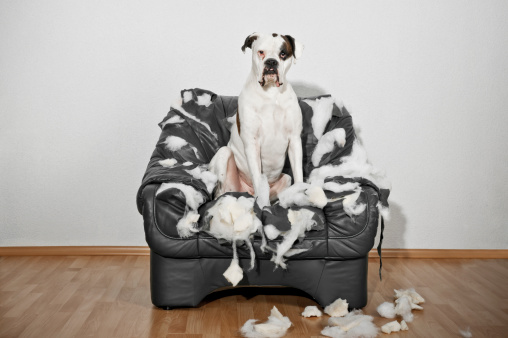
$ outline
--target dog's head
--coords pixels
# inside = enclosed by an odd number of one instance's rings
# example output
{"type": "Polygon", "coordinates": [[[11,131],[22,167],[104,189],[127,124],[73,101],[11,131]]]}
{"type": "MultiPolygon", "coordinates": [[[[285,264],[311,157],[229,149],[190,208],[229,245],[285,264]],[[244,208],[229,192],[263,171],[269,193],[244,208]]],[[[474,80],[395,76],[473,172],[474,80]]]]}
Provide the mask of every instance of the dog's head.
{"type": "Polygon", "coordinates": [[[278,87],[282,86],[286,81],[286,74],[290,68],[292,63],[301,57],[304,47],[301,43],[297,42],[294,38],[289,35],[254,33],[247,37],[242,48],[243,53],[247,47],[252,49],[252,69],[257,78],[261,86],[272,84],[278,87]]]}

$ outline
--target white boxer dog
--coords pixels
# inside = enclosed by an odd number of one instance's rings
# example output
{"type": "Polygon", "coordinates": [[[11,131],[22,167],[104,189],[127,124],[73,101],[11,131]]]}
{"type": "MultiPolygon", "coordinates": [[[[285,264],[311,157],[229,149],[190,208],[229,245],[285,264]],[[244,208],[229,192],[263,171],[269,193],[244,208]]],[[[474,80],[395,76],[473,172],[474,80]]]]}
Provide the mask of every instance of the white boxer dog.
{"type": "Polygon", "coordinates": [[[246,38],[242,51],[248,48],[252,48],[252,68],[238,99],[238,108],[235,120],[231,129],[231,137],[227,146],[220,148],[210,163],[209,169],[217,175],[218,183],[215,193],[215,198],[227,192],[246,192],[257,197],[257,203],[261,208],[270,205],[270,201],[276,200],[279,193],[291,185],[291,176],[281,173],[288,154],[295,183],[303,182],[301,134],[302,128],[302,114],[295,92],[286,80],[286,75],[293,62],[301,57],[304,46],[288,35],[254,33],[246,38]]]}

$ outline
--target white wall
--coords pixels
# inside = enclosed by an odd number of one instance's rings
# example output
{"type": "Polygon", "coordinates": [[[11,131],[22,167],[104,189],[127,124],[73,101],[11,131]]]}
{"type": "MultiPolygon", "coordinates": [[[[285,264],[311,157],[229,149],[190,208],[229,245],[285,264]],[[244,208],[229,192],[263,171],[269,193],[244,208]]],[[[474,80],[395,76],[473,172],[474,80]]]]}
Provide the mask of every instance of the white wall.
{"type": "Polygon", "coordinates": [[[256,1],[248,5],[242,1],[16,1],[0,1],[0,179],[1,185],[0,246],[47,245],[145,245],[141,217],[135,208],[135,194],[159,133],[158,125],[181,88],[201,87],[226,95],[237,95],[247,75],[250,58],[239,51],[247,34],[257,31],[290,34],[306,45],[304,55],[288,75],[300,93],[330,93],[343,100],[352,113],[373,163],[386,169],[394,185],[391,199],[393,218],[387,225],[385,248],[508,248],[507,166],[508,88],[508,1],[324,1],[312,4],[307,1],[256,1]]]}

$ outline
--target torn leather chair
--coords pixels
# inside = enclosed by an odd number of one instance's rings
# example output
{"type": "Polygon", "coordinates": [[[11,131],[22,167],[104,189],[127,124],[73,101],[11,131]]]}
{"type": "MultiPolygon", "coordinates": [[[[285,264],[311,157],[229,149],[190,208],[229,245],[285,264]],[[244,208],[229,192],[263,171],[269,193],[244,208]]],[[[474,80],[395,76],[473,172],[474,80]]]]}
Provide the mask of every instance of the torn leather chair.
{"type": "MultiPolygon", "coordinates": [[[[150,160],[137,196],[137,208],[143,216],[146,239],[151,251],[151,295],[154,306],[167,308],[197,306],[206,295],[217,289],[230,286],[223,274],[230,264],[233,252],[230,243],[222,243],[205,232],[198,232],[187,238],[181,238],[175,226],[187,211],[185,195],[178,188],[170,188],[156,195],[160,184],[170,182],[190,185],[204,196],[205,203],[198,209],[202,217],[212,199],[205,183],[186,172],[198,166],[208,164],[218,149],[227,144],[237,105],[237,97],[219,96],[206,90],[194,89],[182,91],[183,104],[179,109],[172,108],[160,125],[162,132],[150,160]],[[179,149],[171,151],[165,142],[168,136],[177,136],[188,142],[179,149]],[[170,167],[162,166],[159,161],[175,158],[177,163],[170,167]]],[[[244,275],[238,286],[285,286],[297,288],[307,293],[324,307],[338,298],[347,299],[350,308],[363,308],[367,302],[367,287],[368,255],[373,246],[379,221],[378,203],[387,206],[388,190],[378,188],[371,180],[359,177],[328,176],[324,182],[346,183],[354,181],[360,184],[361,192],[357,202],[367,204],[364,211],[352,217],[344,212],[343,197],[350,195],[353,191],[336,193],[324,190],[329,202],[322,210],[316,208],[316,213],[322,221],[322,227],[308,232],[303,240],[296,242],[293,249],[309,249],[287,259],[287,269],[277,268],[271,260],[273,252],[261,252],[261,237],[253,236],[252,241],[256,256],[256,267],[248,272],[250,257],[246,245],[238,247],[238,255],[244,275]]],[[[339,108],[334,103],[331,117],[323,133],[342,127],[347,134],[345,147],[336,147],[320,159],[319,167],[329,164],[339,165],[342,158],[351,153],[355,136],[351,117],[345,108],[339,108]]],[[[303,116],[303,128],[302,135],[304,175],[306,179],[315,168],[311,157],[318,141],[313,132],[312,122],[313,110],[309,103],[299,100],[303,116]]],[[[264,221],[272,223],[281,206],[276,206],[273,211],[277,212],[263,214],[264,221]]],[[[285,173],[291,175],[290,162],[286,160],[285,173]]],[[[268,242],[273,248],[280,242],[279,238],[268,242]]],[[[313,101],[327,96],[305,99],[313,101]]]]}

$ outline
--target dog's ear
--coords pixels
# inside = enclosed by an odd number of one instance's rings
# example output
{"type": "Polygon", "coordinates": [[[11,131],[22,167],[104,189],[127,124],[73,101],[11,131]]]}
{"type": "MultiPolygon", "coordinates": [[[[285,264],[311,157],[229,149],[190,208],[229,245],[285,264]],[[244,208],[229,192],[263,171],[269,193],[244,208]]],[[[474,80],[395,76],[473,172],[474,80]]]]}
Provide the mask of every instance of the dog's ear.
{"type": "Polygon", "coordinates": [[[246,53],[245,52],[246,47],[247,48],[251,48],[252,50],[252,45],[254,41],[258,38],[258,34],[256,33],[254,33],[250,35],[245,39],[244,45],[241,48],[242,52],[246,53]]]}
{"type": "Polygon", "coordinates": [[[297,59],[298,59],[302,56],[304,47],[304,45],[294,39],[292,36],[288,35],[283,35],[282,37],[290,44],[293,51],[294,60],[297,59]]]}

